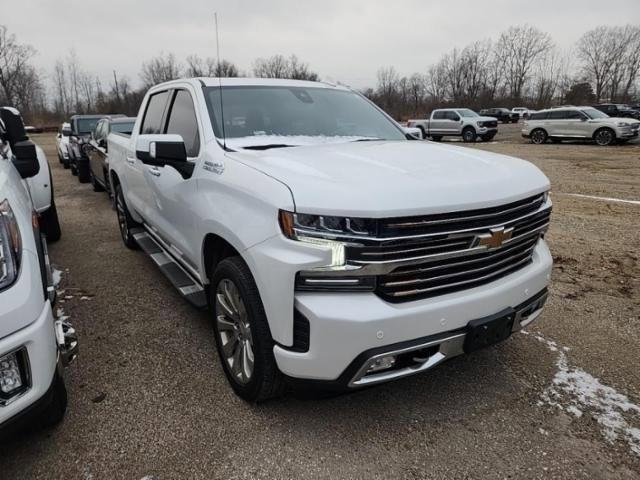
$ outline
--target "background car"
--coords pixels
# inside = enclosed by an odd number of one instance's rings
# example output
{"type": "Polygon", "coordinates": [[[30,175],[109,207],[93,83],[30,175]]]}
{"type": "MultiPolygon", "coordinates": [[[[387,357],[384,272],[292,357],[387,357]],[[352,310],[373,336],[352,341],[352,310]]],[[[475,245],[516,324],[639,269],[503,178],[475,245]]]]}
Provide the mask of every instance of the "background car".
{"type": "Polygon", "coordinates": [[[608,104],[602,104],[594,105],[593,107],[605,113],[610,117],[625,118],[632,118],[640,121],[640,111],[632,108],[630,106],[623,104],[616,104],[610,103],[608,104]]]}
{"type": "Polygon", "coordinates": [[[107,138],[110,133],[116,133],[128,136],[131,134],[136,118],[134,117],[107,117],[99,120],[88,144],[87,153],[89,158],[90,178],[94,191],[110,191],[108,175],[108,149],[107,138]]]}
{"type": "Polygon", "coordinates": [[[556,143],[562,140],[577,139],[586,139],[593,140],[599,145],[603,146],[610,145],[616,142],[622,143],[638,136],[640,121],[626,118],[613,118],[592,107],[568,107],[544,110],[533,114],[525,121],[522,133],[523,137],[530,138],[532,143],[539,144],[545,143],[549,139],[556,143]]]}
{"type": "Polygon", "coordinates": [[[520,119],[521,118],[528,118],[530,114],[532,111],[525,107],[513,107],[511,111],[518,114],[520,119]]]}
{"type": "Polygon", "coordinates": [[[56,143],[58,158],[61,164],[62,163],[68,162],[69,156],[68,146],[69,142],[69,138],[71,134],[71,127],[69,122],[64,122],[60,127],[58,132],[56,136],[56,143]]]}
{"type": "Polygon", "coordinates": [[[80,183],[90,183],[90,170],[87,149],[91,135],[100,119],[105,118],[113,118],[125,116],[117,114],[109,114],[107,115],[75,115],[71,117],[71,134],[69,144],[69,165],[73,175],[77,175],[80,183]]]}
{"type": "Polygon", "coordinates": [[[489,108],[480,110],[479,114],[482,116],[494,117],[499,121],[503,123],[517,123],[520,117],[520,115],[516,112],[511,111],[506,108],[489,108]]]}

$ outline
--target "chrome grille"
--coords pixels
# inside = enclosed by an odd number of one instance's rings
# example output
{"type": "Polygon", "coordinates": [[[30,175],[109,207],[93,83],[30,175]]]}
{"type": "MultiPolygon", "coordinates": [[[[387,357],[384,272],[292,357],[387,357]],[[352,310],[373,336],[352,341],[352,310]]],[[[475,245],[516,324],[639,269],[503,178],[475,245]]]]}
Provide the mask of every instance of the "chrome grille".
{"type": "Polygon", "coordinates": [[[377,294],[386,300],[394,302],[408,301],[470,288],[490,282],[514,272],[530,263],[535,246],[548,227],[552,207],[542,194],[497,207],[447,214],[379,220],[378,229],[379,235],[375,243],[347,248],[348,264],[360,266],[359,274],[377,274],[377,294]],[[493,237],[491,232],[500,232],[501,238],[495,246],[481,240],[493,237]]]}

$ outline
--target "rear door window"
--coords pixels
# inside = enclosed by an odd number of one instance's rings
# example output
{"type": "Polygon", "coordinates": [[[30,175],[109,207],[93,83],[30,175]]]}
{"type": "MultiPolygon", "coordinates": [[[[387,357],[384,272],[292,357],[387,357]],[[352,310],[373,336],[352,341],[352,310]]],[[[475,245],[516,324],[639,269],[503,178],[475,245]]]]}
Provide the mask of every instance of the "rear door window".
{"type": "Polygon", "coordinates": [[[442,111],[436,111],[435,113],[434,111],[433,118],[435,120],[439,120],[446,119],[446,112],[442,111]]]}
{"type": "Polygon", "coordinates": [[[140,134],[158,134],[162,133],[164,112],[169,94],[168,90],[152,95],[150,98],[145,113],[140,130],[140,134]]]}
{"type": "Polygon", "coordinates": [[[561,110],[554,110],[550,112],[549,112],[547,118],[551,120],[559,120],[568,118],[567,115],[567,111],[561,110]]]}

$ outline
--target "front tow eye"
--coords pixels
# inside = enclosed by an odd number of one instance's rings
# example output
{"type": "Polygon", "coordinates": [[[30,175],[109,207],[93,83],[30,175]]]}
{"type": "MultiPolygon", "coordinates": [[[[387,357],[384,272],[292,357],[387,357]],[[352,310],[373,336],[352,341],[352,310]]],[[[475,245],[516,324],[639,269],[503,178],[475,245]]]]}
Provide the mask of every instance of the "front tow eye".
{"type": "Polygon", "coordinates": [[[78,337],[76,331],[70,323],[62,320],[55,321],[55,332],[58,349],[61,357],[62,365],[66,367],[77,357],[79,348],[78,343],[78,337]]]}

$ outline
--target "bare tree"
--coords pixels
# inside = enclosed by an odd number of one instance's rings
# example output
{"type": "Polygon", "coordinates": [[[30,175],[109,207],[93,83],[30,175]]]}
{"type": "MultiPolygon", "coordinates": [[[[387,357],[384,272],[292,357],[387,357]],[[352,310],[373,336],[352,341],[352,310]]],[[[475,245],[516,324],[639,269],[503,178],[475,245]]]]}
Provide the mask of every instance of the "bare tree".
{"type": "Polygon", "coordinates": [[[31,84],[33,79],[32,76],[36,73],[29,63],[36,51],[30,46],[19,44],[16,39],[15,35],[9,33],[7,27],[0,25],[0,97],[6,103],[13,105],[18,105],[26,100],[21,96],[25,94],[25,85],[20,84],[26,80],[31,84]]]}
{"type": "Polygon", "coordinates": [[[620,47],[618,38],[616,38],[616,32],[609,27],[605,26],[601,26],[585,33],[578,42],[577,49],[578,56],[583,62],[583,70],[588,79],[593,83],[596,98],[596,102],[601,100],[611,79],[611,75],[620,47]]]}
{"type": "Polygon", "coordinates": [[[253,72],[256,77],[269,78],[287,78],[292,79],[317,81],[319,78],[318,74],[310,70],[309,65],[299,60],[296,55],[292,55],[288,58],[278,54],[268,58],[259,58],[254,61],[253,72]]]}
{"type": "Polygon", "coordinates": [[[549,35],[529,25],[511,27],[502,33],[496,47],[496,52],[504,66],[506,84],[511,99],[518,100],[522,98],[525,86],[534,67],[553,47],[553,43],[549,35]]]}
{"type": "Polygon", "coordinates": [[[160,53],[162,54],[142,63],[142,70],[140,74],[141,79],[146,88],[148,88],[154,85],[179,78],[182,70],[181,66],[172,53],[166,54],[160,53]]]}

